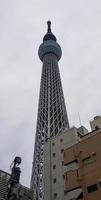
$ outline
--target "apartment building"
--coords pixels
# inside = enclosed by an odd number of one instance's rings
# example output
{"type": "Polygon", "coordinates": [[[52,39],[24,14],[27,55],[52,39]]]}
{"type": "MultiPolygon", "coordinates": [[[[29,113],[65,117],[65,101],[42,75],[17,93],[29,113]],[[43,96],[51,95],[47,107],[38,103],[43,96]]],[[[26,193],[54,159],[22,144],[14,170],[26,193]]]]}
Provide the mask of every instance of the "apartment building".
{"type": "Polygon", "coordinates": [[[82,200],[80,199],[87,200],[100,200],[101,198],[101,129],[97,128],[96,129],[86,135],[82,137],[81,141],[64,150],[64,167],[65,171],[64,174],[65,190],[64,189],[65,198],[63,199],[73,200],[77,200],[75,199],[82,200]]]}

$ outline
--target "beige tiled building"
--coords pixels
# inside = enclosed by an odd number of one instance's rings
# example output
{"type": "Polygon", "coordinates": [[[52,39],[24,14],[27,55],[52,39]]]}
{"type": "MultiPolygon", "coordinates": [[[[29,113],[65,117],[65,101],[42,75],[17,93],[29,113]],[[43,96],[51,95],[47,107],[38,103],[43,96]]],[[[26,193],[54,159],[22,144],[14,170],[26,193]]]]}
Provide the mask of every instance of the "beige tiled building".
{"type": "Polygon", "coordinates": [[[81,140],[80,135],[77,128],[74,127],[70,129],[55,137],[49,140],[45,143],[44,154],[44,195],[45,193],[44,199],[47,200],[52,200],[56,199],[60,200],[64,200],[64,174],[65,170],[63,156],[64,149],[65,149],[77,143],[81,140]]]}

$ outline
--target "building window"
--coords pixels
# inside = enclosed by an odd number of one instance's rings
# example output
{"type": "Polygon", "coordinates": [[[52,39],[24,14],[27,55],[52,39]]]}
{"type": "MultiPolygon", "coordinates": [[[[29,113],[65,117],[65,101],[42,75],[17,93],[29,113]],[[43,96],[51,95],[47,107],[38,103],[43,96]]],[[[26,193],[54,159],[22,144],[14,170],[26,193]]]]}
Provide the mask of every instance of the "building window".
{"type": "Polygon", "coordinates": [[[98,190],[97,184],[93,184],[95,185],[88,186],[87,189],[88,193],[90,193],[94,192],[98,190]]]}
{"type": "Polygon", "coordinates": [[[98,179],[98,182],[101,187],[101,179],[98,179]]]}
{"type": "Polygon", "coordinates": [[[68,193],[68,191],[64,190],[64,195],[66,196],[68,193]]]}
{"type": "Polygon", "coordinates": [[[53,157],[57,156],[55,155],[57,154],[53,153],[53,157]]]}
{"type": "Polygon", "coordinates": [[[55,146],[55,143],[53,141],[52,146],[55,146]]]}
{"type": "Polygon", "coordinates": [[[82,161],[84,165],[87,165],[93,162],[92,157],[88,156],[89,157],[84,158],[82,161]]]}
{"type": "Polygon", "coordinates": [[[53,183],[56,183],[57,181],[57,179],[55,177],[53,180],[53,183]]]}
{"type": "Polygon", "coordinates": [[[66,199],[72,200],[76,199],[80,200],[84,198],[83,197],[82,188],[78,187],[80,188],[75,188],[69,191],[65,190],[64,193],[65,197],[67,194],[67,198],[66,199]]]}
{"type": "Polygon", "coordinates": [[[78,162],[76,158],[75,160],[69,163],[67,163],[64,167],[64,171],[67,172],[75,170],[79,168],[78,162]]]}
{"type": "Polygon", "coordinates": [[[53,165],[53,169],[56,169],[56,165],[53,165]]]}
{"type": "Polygon", "coordinates": [[[63,142],[63,140],[64,139],[60,138],[60,142],[63,142]]]}
{"type": "Polygon", "coordinates": [[[92,152],[92,155],[93,161],[96,161],[96,153],[94,152],[92,152]]]}
{"type": "Polygon", "coordinates": [[[64,149],[61,149],[61,153],[65,152],[64,151],[64,149]]]}
{"type": "Polygon", "coordinates": [[[57,193],[54,193],[54,199],[58,198],[57,197],[57,193]]]}

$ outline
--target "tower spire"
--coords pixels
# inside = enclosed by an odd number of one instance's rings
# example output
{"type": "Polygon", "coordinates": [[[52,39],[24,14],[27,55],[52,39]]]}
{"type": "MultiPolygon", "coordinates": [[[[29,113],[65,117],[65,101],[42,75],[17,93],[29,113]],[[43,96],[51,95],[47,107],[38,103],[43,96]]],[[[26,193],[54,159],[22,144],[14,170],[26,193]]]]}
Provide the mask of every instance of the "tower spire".
{"type": "Polygon", "coordinates": [[[47,21],[48,28],[47,26],[48,29],[47,30],[48,33],[51,33],[51,21],[47,21]]]}
{"type": "Polygon", "coordinates": [[[44,37],[43,40],[43,42],[47,40],[52,40],[56,42],[56,37],[55,36],[51,31],[51,21],[47,21],[47,32],[44,37]]]}

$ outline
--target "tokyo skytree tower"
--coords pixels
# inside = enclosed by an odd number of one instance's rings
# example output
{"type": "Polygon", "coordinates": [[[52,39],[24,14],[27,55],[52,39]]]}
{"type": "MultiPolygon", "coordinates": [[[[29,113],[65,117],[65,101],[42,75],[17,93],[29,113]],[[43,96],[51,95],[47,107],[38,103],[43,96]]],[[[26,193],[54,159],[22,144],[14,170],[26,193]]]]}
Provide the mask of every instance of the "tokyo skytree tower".
{"type": "Polygon", "coordinates": [[[31,187],[34,191],[34,195],[33,199],[36,200],[43,200],[44,198],[44,192],[43,188],[44,182],[44,175],[43,171],[44,163],[44,151],[43,153],[44,146],[44,142],[48,140],[49,138],[54,137],[58,134],[62,134],[63,131],[69,128],[69,123],[68,119],[65,105],[64,98],[61,81],[59,69],[58,65],[58,61],[60,60],[62,53],[60,45],[57,42],[56,38],[51,31],[51,22],[49,21],[47,23],[48,25],[48,29],[46,34],[43,39],[43,42],[40,46],[38,51],[39,57],[43,64],[42,65],[42,71],[40,89],[39,101],[38,110],[37,121],[36,134],[35,143],[34,154],[32,172],[31,183],[31,187]]]}

